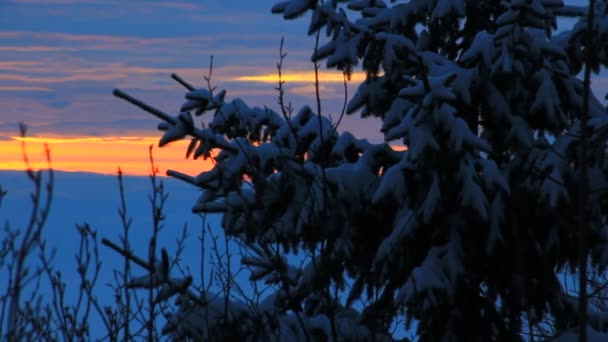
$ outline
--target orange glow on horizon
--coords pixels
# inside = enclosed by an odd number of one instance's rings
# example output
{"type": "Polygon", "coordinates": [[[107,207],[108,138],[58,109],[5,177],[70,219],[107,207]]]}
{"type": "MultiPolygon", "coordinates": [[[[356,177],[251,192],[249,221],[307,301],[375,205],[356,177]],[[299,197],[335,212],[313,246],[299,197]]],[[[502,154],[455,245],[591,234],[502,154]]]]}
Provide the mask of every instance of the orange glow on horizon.
{"type": "MultiPolygon", "coordinates": [[[[166,176],[166,171],[170,169],[194,176],[211,169],[213,165],[211,160],[184,158],[189,140],[175,142],[162,148],[157,147],[159,137],[137,137],[133,136],[119,137],[72,137],[51,136],[47,137],[12,137],[8,140],[0,141],[0,170],[26,170],[22,155],[22,142],[25,141],[30,165],[33,169],[46,169],[50,166],[46,162],[44,143],[48,144],[51,156],[51,166],[54,170],[72,172],[88,172],[112,175],[116,175],[119,167],[125,175],[145,176],[151,174],[151,167],[149,159],[149,146],[153,144],[153,155],[155,164],[159,171],[159,176],[166,176]]],[[[396,151],[402,151],[407,150],[407,146],[399,144],[391,144],[391,148],[396,151]]]]}
{"type": "Polygon", "coordinates": [[[22,141],[25,140],[27,152],[31,167],[35,169],[44,169],[48,167],[44,153],[44,143],[48,144],[51,156],[51,165],[53,169],[61,171],[78,172],[89,172],[116,175],[119,167],[125,175],[148,175],[152,172],[149,160],[149,146],[153,144],[153,155],[155,164],[159,171],[159,175],[165,176],[167,169],[171,169],[194,176],[212,167],[212,161],[199,159],[185,158],[185,153],[189,140],[179,141],[162,148],[157,147],[158,137],[81,137],[77,138],[63,137],[28,137],[24,139],[20,137],[12,137],[8,141],[0,141],[0,170],[24,170],[25,166],[22,156],[22,141]]]}

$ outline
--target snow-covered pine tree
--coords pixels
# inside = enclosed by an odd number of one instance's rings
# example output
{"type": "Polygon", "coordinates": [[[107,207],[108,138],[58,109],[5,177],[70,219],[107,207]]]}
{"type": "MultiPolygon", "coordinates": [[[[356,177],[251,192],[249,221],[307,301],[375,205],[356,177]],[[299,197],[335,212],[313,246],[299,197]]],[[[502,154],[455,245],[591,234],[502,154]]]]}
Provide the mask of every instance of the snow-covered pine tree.
{"type": "MultiPolygon", "coordinates": [[[[565,5],[559,0],[470,1],[464,0],[417,0],[387,3],[381,0],[288,0],[275,5],[271,10],[289,20],[311,13],[308,35],[320,34],[323,44],[313,52],[312,59],[351,74],[360,65],[367,76],[348,103],[347,112],[380,117],[386,142],[402,142],[408,150],[396,151],[387,144],[373,144],[336,129],[329,119],[304,106],[293,118],[267,108],[251,108],[240,99],[225,100],[225,91],[198,89],[176,77],[187,88],[186,101],[177,116],[167,115],[116,90],[115,94],[162,118],[160,146],[190,136],[188,155],[216,159],[215,167],[196,176],[168,173],[202,189],[202,195],[193,208],[194,212],[222,212],[224,232],[243,240],[253,252],[242,261],[252,269],[251,278],[275,285],[276,292],[255,308],[236,303],[228,309],[212,299],[199,301],[182,294],[181,307],[168,329],[178,336],[209,337],[222,329],[254,339],[263,337],[273,340],[390,340],[389,324],[400,314],[418,322],[417,333],[421,341],[465,341],[516,340],[522,338],[522,319],[533,325],[544,317],[554,317],[558,335],[576,326],[576,304],[563,290],[556,272],[577,266],[577,205],[579,170],[580,120],[583,110],[583,83],[578,76],[585,64],[585,49],[594,48],[592,68],[597,72],[608,64],[608,7],[606,1],[596,1],[592,48],[585,46],[586,6],[565,5]],[[312,256],[304,267],[289,266],[281,253],[300,249],[312,256]],[[192,114],[214,113],[205,129],[194,126],[192,114]],[[574,26],[555,34],[560,16],[578,18],[574,26]],[[195,314],[212,320],[212,325],[196,323],[195,314]],[[359,311],[351,305],[359,300],[359,311]]],[[[591,265],[602,271],[608,263],[606,214],[608,113],[593,95],[589,106],[591,141],[588,160],[591,198],[588,210],[590,232],[587,247],[591,265]]],[[[589,321],[594,329],[605,327],[599,318],[589,321]]]]}

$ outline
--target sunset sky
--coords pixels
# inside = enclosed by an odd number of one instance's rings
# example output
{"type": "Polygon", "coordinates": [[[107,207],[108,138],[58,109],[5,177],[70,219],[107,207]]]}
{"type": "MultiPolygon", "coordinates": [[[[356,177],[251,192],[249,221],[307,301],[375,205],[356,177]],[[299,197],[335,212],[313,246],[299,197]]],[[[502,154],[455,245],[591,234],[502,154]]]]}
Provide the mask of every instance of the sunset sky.
{"type": "MultiPolygon", "coordinates": [[[[161,132],[156,131],[157,119],[110,94],[114,88],[119,88],[171,114],[175,114],[183,102],[184,89],[168,77],[173,71],[194,85],[202,86],[209,67],[210,55],[214,56],[213,84],[228,91],[227,99],[242,98],[252,106],[268,106],[276,110],[276,65],[281,36],[285,36],[285,50],[288,54],[284,71],[289,99],[297,109],[305,103],[314,103],[310,57],[315,41],[306,35],[308,18],[288,22],[269,12],[274,1],[132,0],[1,0],[0,5],[0,169],[19,169],[23,167],[18,137],[18,122],[25,122],[29,127],[28,135],[35,138],[28,141],[34,166],[39,166],[42,161],[42,142],[49,142],[54,167],[60,170],[114,173],[120,165],[126,174],[148,174],[148,146],[157,142],[161,132]]],[[[162,173],[169,167],[195,175],[208,166],[207,162],[185,160],[185,144],[175,144],[154,152],[162,173]]],[[[324,113],[337,116],[342,106],[343,94],[340,73],[324,70],[321,85],[324,113]]],[[[352,116],[341,127],[373,141],[381,140],[378,122],[373,119],[361,120],[352,116]]],[[[595,78],[594,88],[604,95],[606,87],[606,78],[595,78]]],[[[349,85],[349,94],[353,94],[359,81],[356,77],[349,85]]]]}
{"type": "MultiPolygon", "coordinates": [[[[19,228],[31,209],[30,193],[34,187],[23,171],[22,145],[25,140],[31,167],[46,168],[44,144],[48,144],[52,157],[52,167],[56,172],[53,205],[44,233],[50,246],[58,247],[57,264],[74,290],[78,290],[76,267],[71,267],[78,246],[75,225],[87,222],[103,236],[117,242],[123,231],[117,209],[120,198],[116,176],[119,167],[125,175],[125,197],[133,223],[131,242],[137,255],[147,255],[152,219],[148,195],[151,190],[149,175],[149,146],[153,145],[155,162],[163,176],[168,168],[194,176],[211,168],[211,161],[185,159],[187,141],[177,142],[158,149],[158,119],[111,94],[117,88],[172,115],[176,115],[184,101],[184,88],[169,77],[173,72],[197,87],[205,87],[211,55],[213,59],[212,85],[227,91],[226,101],[241,97],[251,106],[265,106],[278,111],[276,87],[280,40],[284,36],[286,96],[296,110],[306,104],[316,107],[313,68],[310,58],[315,38],[306,36],[310,16],[291,21],[270,13],[276,0],[0,0],[0,186],[9,192],[0,208],[0,222],[19,228]],[[26,139],[19,137],[19,122],[28,126],[26,139]]],[[[174,240],[186,224],[190,234],[183,256],[185,268],[196,273],[205,259],[199,256],[212,250],[211,238],[201,247],[199,233],[203,224],[190,210],[201,193],[198,188],[174,179],[164,179],[170,198],[166,207],[167,221],[158,241],[172,253],[176,250],[174,240]]],[[[338,118],[344,98],[342,73],[323,69],[320,76],[323,114],[338,118]]],[[[339,129],[374,142],[382,141],[379,118],[362,119],[355,115],[345,117],[339,129]]],[[[103,247],[100,253],[104,264],[97,292],[104,302],[115,305],[114,291],[106,284],[114,279],[113,265],[120,265],[123,257],[103,247]]],[[[604,105],[608,82],[605,73],[592,79],[592,88],[604,105]]],[[[214,212],[202,221],[221,235],[222,215],[214,212]]],[[[348,85],[348,97],[354,94],[363,76],[356,72],[348,85]]],[[[93,324],[93,336],[101,335],[102,324],[93,324]]],[[[569,4],[584,4],[586,0],[564,0],[569,4]]],[[[233,258],[234,269],[240,267],[240,258],[233,258]]],[[[194,120],[210,121],[210,113],[194,120]]],[[[239,277],[246,279],[250,272],[239,272],[239,277]]],[[[0,274],[0,288],[7,279],[0,274]]]]}
{"type": "MultiPolygon", "coordinates": [[[[192,84],[202,86],[209,67],[210,55],[214,57],[213,84],[228,91],[227,99],[242,98],[252,106],[268,106],[276,110],[277,63],[281,36],[285,36],[285,50],[288,54],[284,71],[289,99],[297,108],[313,100],[311,52],[314,45],[313,39],[306,36],[307,20],[285,21],[269,12],[273,2],[177,0],[173,1],[115,0],[1,0],[0,5],[0,169],[19,169],[23,167],[18,122],[28,124],[28,148],[34,166],[44,166],[42,142],[47,142],[51,150],[54,168],[61,170],[115,173],[119,165],[128,174],[145,174],[149,173],[148,146],[157,143],[160,133],[156,129],[157,119],[125,102],[112,96],[112,89],[119,88],[171,114],[176,114],[183,101],[184,89],[169,77],[173,71],[192,84]]],[[[167,167],[195,174],[203,170],[206,162],[185,160],[185,144],[174,145],[153,151],[163,174],[167,167]]],[[[334,72],[323,72],[321,88],[325,113],[337,115],[342,106],[343,93],[341,74],[334,72]]],[[[341,127],[379,139],[378,124],[357,125],[358,118],[351,118],[341,127]]],[[[354,92],[356,83],[351,83],[350,92],[354,92]]]]}

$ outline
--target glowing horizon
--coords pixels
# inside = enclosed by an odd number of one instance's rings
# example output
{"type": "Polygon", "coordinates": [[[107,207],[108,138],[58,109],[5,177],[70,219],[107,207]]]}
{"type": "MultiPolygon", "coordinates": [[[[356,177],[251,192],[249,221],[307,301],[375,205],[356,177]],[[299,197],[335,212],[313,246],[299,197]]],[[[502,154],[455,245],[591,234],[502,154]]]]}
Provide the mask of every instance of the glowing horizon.
{"type": "MultiPolygon", "coordinates": [[[[124,175],[146,176],[151,174],[151,167],[149,157],[149,147],[153,145],[153,156],[155,165],[159,171],[159,176],[166,176],[166,171],[170,169],[194,176],[211,169],[213,165],[213,161],[209,159],[205,160],[201,158],[195,160],[191,157],[186,160],[185,153],[189,140],[178,141],[161,148],[157,146],[159,137],[131,136],[65,137],[57,136],[49,137],[39,136],[25,137],[13,136],[2,142],[3,147],[0,151],[0,170],[22,171],[26,170],[26,165],[23,159],[22,142],[26,142],[26,150],[30,167],[36,170],[52,168],[53,170],[69,172],[88,172],[107,175],[116,175],[119,167],[124,175]],[[47,164],[44,144],[49,146],[51,158],[51,164],[47,164]]],[[[406,150],[405,146],[398,144],[391,144],[391,148],[397,151],[406,150]]]]}
{"type": "Polygon", "coordinates": [[[11,137],[6,141],[1,142],[3,147],[0,151],[0,170],[10,170],[21,171],[26,170],[26,165],[23,160],[22,147],[22,141],[26,142],[26,151],[32,169],[45,169],[49,167],[44,152],[44,143],[49,146],[51,157],[51,166],[54,170],[70,172],[89,172],[110,175],[116,175],[119,167],[125,175],[145,176],[151,174],[151,167],[149,159],[149,146],[153,145],[153,152],[154,162],[159,171],[159,176],[165,176],[168,169],[172,169],[194,176],[212,167],[212,161],[199,159],[185,158],[185,152],[189,141],[179,141],[162,148],[157,147],[158,137],[45,137],[37,136],[33,137],[11,137]]]}

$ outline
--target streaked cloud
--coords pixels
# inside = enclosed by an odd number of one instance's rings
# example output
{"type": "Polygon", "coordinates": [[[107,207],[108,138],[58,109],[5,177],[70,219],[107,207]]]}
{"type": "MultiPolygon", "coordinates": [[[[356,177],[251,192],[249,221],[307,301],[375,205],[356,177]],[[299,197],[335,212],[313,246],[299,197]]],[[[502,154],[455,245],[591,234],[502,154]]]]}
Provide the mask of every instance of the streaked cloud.
{"type": "MultiPolygon", "coordinates": [[[[112,52],[109,56],[112,60],[121,59],[151,57],[166,55],[173,57],[174,53],[183,53],[187,51],[195,57],[214,55],[227,58],[246,55],[261,55],[268,57],[274,55],[270,49],[278,45],[278,37],[266,34],[248,34],[249,39],[260,42],[254,46],[242,43],[242,35],[237,33],[221,33],[210,35],[192,35],[176,37],[158,37],[125,36],[97,34],[79,34],[55,32],[20,31],[0,31],[0,39],[3,43],[0,51],[16,53],[15,57],[26,57],[22,53],[33,52],[62,53],[71,52],[70,56],[74,56],[73,52],[78,52],[77,56],[87,52],[112,52]]],[[[301,52],[293,51],[294,55],[300,55],[301,52]]],[[[7,59],[11,55],[6,55],[1,59],[7,59]]],[[[171,61],[180,62],[172,57],[171,61]]]]}
{"type": "MultiPolygon", "coordinates": [[[[0,59],[0,89],[12,89],[12,94],[0,93],[0,101],[3,111],[0,115],[0,134],[14,134],[18,121],[25,121],[33,127],[35,133],[44,136],[54,133],[65,135],[91,134],[95,135],[124,134],[144,135],[153,133],[156,121],[138,109],[111,96],[111,90],[116,87],[130,91],[135,96],[173,114],[182,104],[185,90],[168,76],[175,72],[196,86],[205,85],[204,77],[208,72],[209,50],[219,54],[214,54],[213,85],[229,90],[227,100],[236,97],[243,98],[253,106],[275,106],[277,93],[275,88],[278,78],[275,66],[278,51],[255,47],[237,46],[231,40],[242,39],[242,35],[227,34],[211,37],[186,37],[166,38],[33,32],[27,31],[12,32],[2,31],[0,35],[0,46],[13,46],[19,42],[28,41],[33,43],[18,51],[7,49],[0,59]],[[229,59],[235,56],[248,56],[238,64],[229,59]],[[210,48],[218,43],[219,48],[210,48]]],[[[312,65],[303,61],[309,56],[307,51],[292,51],[284,69],[287,94],[296,107],[315,97],[306,78],[310,77],[312,65]]],[[[342,77],[340,73],[323,71],[320,75],[325,98],[335,99],[341,86],[336,80],[342,77]]]]}
{"type": "MultiPolygon", "coordinates": [[[[317,91],[315,84],[303,85],[299,85],[294,87],[286,86],[286,92],[303,96],[309,98],[315,98],[317,91]]],[[[323,99],[334,99],[338,97],[338,93],[336,87],[321,84],[318,88],[319,93],[323,94],[323,99]]]]}
{"type": "MultiPolygon", "coordinates": [[[[315,74],[311,71],[298,72],[284,71],[282,74],[282,80],[286,82],[303,83],[315,83],[315,74]]],[[[253,82],[270,83],[278,83],[278,75],[276,72],[271,74],[237,76],[231,79],[234,81],[253,82]]],[[[339,72],[331,70],[323,70],[319,72],[318,77],[319,81],[325,83],[344,83],[344,75],[339,72]]],[[[365,74],[361,73],[354,73],[351,78],[350,82],[361,82],[365,80],[365,74]]]]}
{"type": "MultiPolygon", "coordinates": [[[[203,67],[148,67],[115,63],[91,63],[84,60],[76,60],[69,62],[54,60],[46,62],[30,62],[0,61],[0,81],[14,81],[26,83],[52,83],[82,81],[105,81],[135,78],[143,75],[152,77],[147,79],[148,83],[158,82],[172,73],[176,73],[186,77],[199,79],[208,71],[203,67]]],[[[279,79],[276,70],[272,72],[266,67],[244,67],[236,68],[215,67],[213,72],[217,82],[237,82],[270,83],[277,84],[279,79]],[[264,74],[239,76],[234,73],[250,73],[258,71],[264,74]]],[[[306,71],[297,71],[283,70],[282,80],[289,83],[313,83],[315,79],[314,73],[306,71]]],[[[341,73],[329,70],[319,72],[319,79],[320,83],[343,83],[343,77],[341,73]]],[[[360,82],[365,79],[365,75],[357,73],[352,75],[351,82],[360,82]]]]}
{"type": "Polygon", "coordinates": [[[47,137],[17,137],[13,136],[9,139],[21,142],[32,143],[64,144],[100,143],[109,142],[116,144],[142,144],[147,146],[155,144],[159,139],[155,137],[116,137],[112,136],[96,137],[61,137],[59,136],[55,137],[51,136],[47,137]]]}
{"type": "Polygon", "coordinates": [[[0,46],[0,51],[3,52],[58,52],[79,51],[75,48],[65,47],[43,46],[0,46]]]}
{"type": "Polygon", "coordinates": [[[26,86],[0,86],[0,91],[14,92],[27,91],[43,91],[48,92],[46,91],[51,91],[51,89],[46,87],[26,86]]]}
{"type": "MultiPolygon", "coordinates": [[[[0,42],[6,41],[0,49],[6,53],[0,60],[0,86],[8,82],[31,83],[57,83],[81,81],[111,81],[131,79],[143,76],[151,76],[140,80],[139,87],[146,88],[148,84],[157,84],[163,81],[163,76],[175,72],[186,77],[195,77],[199,79],[207,72],[206,68],[211,53],[215,56],[216,65],[213,71],[217,81],[248,81],[237,77],[244,74],[257,74],[270,71],[276,73],[272,67],[276,58],[267,48],[261,47],[234,46],[230,41],[242,39],[242,35],[205,37],[159,38],[121,37],[102,35],[88,35],[29,32],[0,32],[0,42]],[[14,41],[33,41],[33,45],[25,46],[10,45],[14,41]],[[249,56],[236,67],[232,62],[236,56],[249,56]],[[222,42],[231,45],[221,47],[222,42]],[[212,48],[213,44],[219,48],[212,48]]],[[[250,36],[251,39],[265,40],[260,37],[250,36]]],[[[294,67],[302,67],[294,63],[294,67]]]]}
{"type": "MultiPolygon", "coordinates": [[[[98,6],[102,5],[109,6],[120,6],[129,5],[129,3],[121,0],[5,0],[9,3],[21,5],[65,6],[98,6]]],[[[198,11],[204,7],[199,4],[191,2],[171,1],[147,1],[145,2],[130,0],[130,6],[145,8],[174,9],[189,11],[198,11]]]]}
{"type": "MultiPolygon", "coordinates": [[[[31,137],[26,141],[35,167],[44,167],[44,159],[40,152],[44,141],[49,143],[55,168],[68,171],[87,171],[113,174],[120,165],[127,174],[148,174],[147,153],[149,144],[156,144],[160,133],[155,129],[158,121],[139,109],[112,96],[111,89],[118,87],[170,114],[176,114],[184,99],[184,89],[168,77],[174,72],[196,86],[204,86],[210,57],[214,55],[213,85],[228,90],[227,101],[239,96],[253,106],[267,106],[276,109],[276,64],[281,36],[285,36],[285,50],[288,54],[284,68],[287,96],[296,109],[313,99],[310,56],[313,39],[301,34],[307,30],[304,21],[286,23],[278,16],[269,15],[271,4],[230,0],[219,2],[202,2],[198,0],[151,1],[143,0],[6,0],[0,4],[0,133],[0,169],[22,169],[21,142],[13,136],[18,132],[18,122],[25,121],[30,127],[31,137]]],[[[155,150],[155,157],[162,172],[169,167],[195,175],[209,166],[206,162],[184,160],[186,142],[178,142],[165,148],[155,150]]],[[[326,76],[323,71],[320,84],[327,99],[324,109],[334,112],[332,95],[341,87],[341,74],[326,76]]],[[[211,116],[202,116],[196,120],[208,120],[211,116]]]]}

